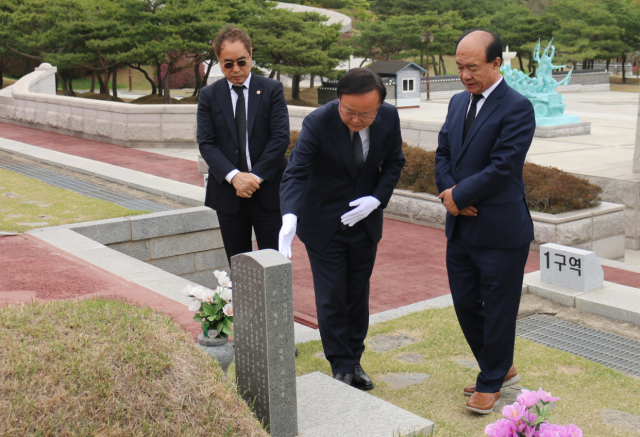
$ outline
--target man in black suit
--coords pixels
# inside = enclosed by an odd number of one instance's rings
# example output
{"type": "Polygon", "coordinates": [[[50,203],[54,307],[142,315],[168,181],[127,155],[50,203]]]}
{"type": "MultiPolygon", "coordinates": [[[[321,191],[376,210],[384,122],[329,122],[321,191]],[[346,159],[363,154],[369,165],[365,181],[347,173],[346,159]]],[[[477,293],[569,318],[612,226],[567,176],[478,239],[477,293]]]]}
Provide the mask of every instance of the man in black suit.
{"type": "Polygon", "coordinates": [[[470,398],[465,408],[479,414],[490,414],[500,396],[501,387],[513,385],[522,379],[513,365],[516,324],[525,266],[534,235],[532,222],[525,199],[523,165],[535,131],[535,114],[530,101],[507,85],[500,74],[502,45],[498,36],[482,31],[474,31],[460,37],[456,50],[456,60],[460,78],[466,89],[452,98],[446,120],[440,132],[436,160],[436,182],[447,213],[446,223],[447,249],[446,261],[452,297],[459,323],[480,368],[476,384],[465,387],[462,392],[470,398]]]}
{"type": "Polygon", "coordinates": [[[387,92],[380,78],[369,70],[359,68],[348,71],[340,80],[337,87],[338,99],[316,110],[305,118],[296,146],[293,150],[281,186],[281,211],[283,215],[283,225],[280,235],[280,252],[291,257],[291,241],[296,233],[305,245],[309,256],[313,276],[319,327],[325,353],[336,379],[364,390],[373,389],[373,384],[360,365],[369,319],[369,281],[374,265],[377,247],[382,235],[383,211],[391,197],[405,162],[397,108],[383,102],[387,92]]]}
{"type": "Polygon", "coordinates": [[[279,187],[287,162],[285,155],[290,139],[288,111],[281,82],[251,74],[252,50],[250,37],[240,29],[227,24],[212,43],[225,78],[201,89],[197,117],[197,139],[202,157],[209,166],[209,181],[206,188],[205,205],[217,211],[223,242],[228,259],[237,254],[252,251],[252,226],[260,249],[278,249],[278,232],[282,224],[279,206],[279,187]]]}

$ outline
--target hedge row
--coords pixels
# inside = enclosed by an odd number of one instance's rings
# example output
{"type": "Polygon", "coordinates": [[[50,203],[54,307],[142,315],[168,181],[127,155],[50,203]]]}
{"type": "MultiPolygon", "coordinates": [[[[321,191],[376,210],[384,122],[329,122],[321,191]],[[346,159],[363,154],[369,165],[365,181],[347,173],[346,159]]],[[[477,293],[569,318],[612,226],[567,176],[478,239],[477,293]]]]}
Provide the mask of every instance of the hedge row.
{"type": "MultiPolygon", "coordinates": [[[[568,212],[600,205],[602,188],[583,179],[553,167],[546,167],[531,163],[525,163],[523,173],[525,185],[525,193],[528,206],[530,210],[554,214],[568,212]]],[[[435,152],[421,149],[404,143],[403,148],[406,163],[396,188],[439,195],[435,180],[435,152]]],[[[287,157],[295,145],[299,135],[299,131],[291,131],[291,141],[287,151],[287,157]]]]}

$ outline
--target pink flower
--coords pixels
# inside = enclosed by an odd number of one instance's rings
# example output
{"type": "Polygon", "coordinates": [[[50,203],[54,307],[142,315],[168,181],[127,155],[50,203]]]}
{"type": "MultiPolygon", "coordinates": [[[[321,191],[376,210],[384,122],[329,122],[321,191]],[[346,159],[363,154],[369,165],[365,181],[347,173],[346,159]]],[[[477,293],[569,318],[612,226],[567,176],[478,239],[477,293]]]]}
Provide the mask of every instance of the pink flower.
{"type": "Polygon", "coordinates": [[[517,437],[515,425],[512,421],[505,419],[501,419],[496,422],[488,425],[485,429],[485,434],[491,437],[517,437]]]}
{"type": "Polygon", "coordinates": [[[553,403],[559,400],[560,400],[560,398],[554,397],[540,388],[537,393],[540,401],[549,403],[553,403]]]}
{"type": "Polygon", "coordinates": [[[530,410],[527,410],[523,416],[523,419],[530,423],[532,423],[539,417],[530,410]]]}
{"type": "Polygon", "coordinates": [[[521,420],[523,416],[526,412],[526,407],[516,402],[510,405],[503,406],[502,412],[503,416],[508,419],[514,422],[517,422],[521,420]]]}
{"type": "Polygon", "coordinates": [[[530,408],[537,404],[539,400],[539,393],[535,391],[531,391],[524,388],[521,393],[517,398],[517,402],[521,405],[525,407],[530,408]]]}
{"type": "Polygon", "coordinates": [[[569,424],[571,425],[566,426],[567,436],[572,437],[583,437],[583,434],[581,430],[574,424],[569,424]]]}

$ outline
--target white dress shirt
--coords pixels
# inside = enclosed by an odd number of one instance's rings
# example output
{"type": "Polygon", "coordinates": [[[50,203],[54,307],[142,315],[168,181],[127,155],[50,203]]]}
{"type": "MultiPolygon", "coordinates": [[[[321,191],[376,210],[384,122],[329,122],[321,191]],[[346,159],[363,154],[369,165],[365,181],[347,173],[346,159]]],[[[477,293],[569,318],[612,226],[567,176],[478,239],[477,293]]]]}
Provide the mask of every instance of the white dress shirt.
{"type": "MultiPolygon", "coordinates": [[[[490,87],[482,93],[482,94],[484,98],[479,100],[476,104],[476,116],[477,116],[484,103],[493,91],[500,83],[503,79],[501,75],[498,81],[497,81],[490,87]]],[[[466,112],[468,113],[469,110],[472,102],[473,96],[471,94],[469,104],[466,112]]]]}
{"type": "MultiPolygon", "coordinates": [[[[251,72],[243,84],[245,88],[243,90],[244,97],[245,103],[245,107],[247,124],[246,143],[246,152],[247,166],[249,171],[251,171],[252,167],[250,156],[249,147],[248,122],[248,110],[249,90],[249,86],[251,78],[251,72]]],[[[238,94],[232,89],[235,84],[227,80],[230,91],[234,116],[235,117],[237,103],[238,99],[238,94]]],[[[234,176],[241,172],[237,169],[234,169],[226,175],[225,179],[230,183],[234,176]]],[[[255,175],[261,183],[263,179],[256,175],[255,175]]]]}
{"type": "MultiPolygon", "coordinates": [[[[370,142],[370,127],[367,127],[359,131],[360,137],[362,142],[363,152],[363,157],[364,161],[366,161],[368,154],[370,142]]],[[[353,143],[353,137],[354,131],[350,131],[350,136],[353,143]]]]}

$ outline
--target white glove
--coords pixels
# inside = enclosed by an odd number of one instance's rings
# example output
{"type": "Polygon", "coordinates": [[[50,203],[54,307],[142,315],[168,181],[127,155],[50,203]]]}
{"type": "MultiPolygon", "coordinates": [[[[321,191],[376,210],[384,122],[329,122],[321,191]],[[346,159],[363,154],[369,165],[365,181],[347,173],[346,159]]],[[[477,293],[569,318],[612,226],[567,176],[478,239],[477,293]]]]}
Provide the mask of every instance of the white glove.
{"type": "Polygon", "coordinates": [[[290,259],[292,255],[291,248],[291,244],[296,233],[297,221],[297,216],[293,214],[285,214],[282,219],[283,224],[279,234],[279,252],[283,255],[290,259]]]}
{"type": "Polygon", "coordinates": [[[358,222],[365,218],[373,211],[380,206],[381,202],[373,196],[366,196],[350,202],[349,207],[357,207],[341,216],[342,224],[352,227],[358,222]]]}

